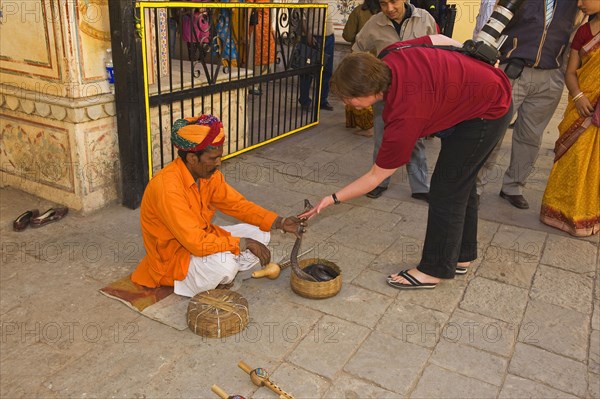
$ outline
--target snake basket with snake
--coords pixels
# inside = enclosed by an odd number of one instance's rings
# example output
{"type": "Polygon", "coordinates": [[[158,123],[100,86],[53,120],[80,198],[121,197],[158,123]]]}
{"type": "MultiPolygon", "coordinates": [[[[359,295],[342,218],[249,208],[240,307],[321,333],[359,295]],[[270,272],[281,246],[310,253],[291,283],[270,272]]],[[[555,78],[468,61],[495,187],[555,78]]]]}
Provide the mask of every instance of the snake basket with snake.
{"type": "MultiPolygon", "coordinates": [[[[296,240],[290,255],[290,263],[292,268],[291,281],[292,290],[301,296],[316,299],[326,298],[334,296],[340,291],[342,283],[341,272],[340,268],[334,263],[324,259],[315,258],[307,259],[298,262],[298,255],[302,242],[303,230],[300,230],[300,235],[296,240]]],[[[308,200],[305,200],[305,212],[313,208],[308,200]]]]}

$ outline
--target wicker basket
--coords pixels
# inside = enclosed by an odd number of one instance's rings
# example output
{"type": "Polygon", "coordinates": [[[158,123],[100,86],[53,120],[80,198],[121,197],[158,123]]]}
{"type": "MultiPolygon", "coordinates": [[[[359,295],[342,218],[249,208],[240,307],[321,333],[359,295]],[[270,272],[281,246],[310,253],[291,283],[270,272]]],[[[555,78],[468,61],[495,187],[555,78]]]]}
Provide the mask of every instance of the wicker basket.
{"type": "Polygon", "coordinates": [[[330,267],[338,273],[337,277],[331,280],[322,282],[316,282],[304,280],[299,278],[292,271],[291,276],[291,287],[294,292],[303,297],[314,299],[322,299],[334,296],[341,290],[342,282],[342,276],[340,268],[334,263],[324,259],[314,258],[310,258],[299,261],[299,266],[303,269],[312,264],[319,263],[330,267]]]}
{"type": "Polygon", "coordinates": [[[199,293],[189,300],[187,315],[187,323],[190,329],[195,333],[201,336],[212,338],[220,338],[229,336],[237,333],[243,330],[248,323],[249,318],[248,309],[248,303],[246,299],[236,292],[223,289],[216,289],[199,293]]]}

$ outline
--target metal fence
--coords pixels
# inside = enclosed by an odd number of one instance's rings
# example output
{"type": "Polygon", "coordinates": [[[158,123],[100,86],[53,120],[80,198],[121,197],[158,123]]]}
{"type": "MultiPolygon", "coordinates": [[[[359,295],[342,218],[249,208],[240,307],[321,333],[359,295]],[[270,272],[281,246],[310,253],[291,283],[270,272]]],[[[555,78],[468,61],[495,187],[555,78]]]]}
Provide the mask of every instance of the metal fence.
{"type": "Polygon", "coordinates": [[[148,2],[137,2],[140,19],[137,29],[142,39],[142,50],[148,143],[149,177],[177,156],[170,142],[171,126],[176,119],[202,114],[212,114],[222,119],[226,136],[223,155],[227,158],[317,124],[319,119],[319,98],[324,42],[313,55],[300,52],[306,32],[324,32],[327,5],[254,3],[148,2]],[[301,87],[313,101],[303,107],[299,102],[301,87]]]}

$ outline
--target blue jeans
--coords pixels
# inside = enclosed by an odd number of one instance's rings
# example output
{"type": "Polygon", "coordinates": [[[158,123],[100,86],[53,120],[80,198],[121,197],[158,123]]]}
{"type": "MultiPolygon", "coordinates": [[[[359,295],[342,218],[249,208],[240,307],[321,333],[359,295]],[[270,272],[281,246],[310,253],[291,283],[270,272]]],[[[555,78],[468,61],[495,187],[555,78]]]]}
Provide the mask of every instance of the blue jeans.
{"type": "Polygon", "coordinates": [[[474,119],[465,121],[457,125],[451,135],[441,139],[442,145],[431,180],[430,195],[427,228],[422,257],[418,270],[431,276],[446,279],[454,277],[457,262],[474,261],[477,257],[477,232],[478,216],[476,186],[477,174],[506,130],[511,118],[513,106],[506,115],[494,120],[474,119]]]}
{"type": "MultiPolygon", "coordinates": [[[[333,70],[334,45],[335,41],[333,33],[325,37],[325,44],[324,53],[329,56],[326,60],[323,71],[322,78],[320,101],[323,104],[328,103],[329,87],[329,83],[333,70]]],[[[312,74],[300,75],[300,94],[299,101],[301,105],[308,106],[310,105],[312,101],[309,94],[312,81],[312,74]]],[[[318,45],[320,46],[323,40],[323,36],[313,36],[318,45]]],[[[305,42],[304,37],[303,40],[305,42]]]]}
{"type": "MultiPolygon", "coordinates": [[[[428,168],[425,148],[424,139],[418,139],[412,151],[410,161],[406,166],[408,174],[408,180],[412,193],[425,193],[429,192],[428,174],[428,168]]],[[[382,116],[384,105],[384,101],[379,101],[373,105],[374,121],[374,141],[373,162],[375,162],[383,140],[384,128],[384,124],[382,116]]],[[[387,177],[377,187],[388,187],[390,183],[391,177],[387,177]]]]}

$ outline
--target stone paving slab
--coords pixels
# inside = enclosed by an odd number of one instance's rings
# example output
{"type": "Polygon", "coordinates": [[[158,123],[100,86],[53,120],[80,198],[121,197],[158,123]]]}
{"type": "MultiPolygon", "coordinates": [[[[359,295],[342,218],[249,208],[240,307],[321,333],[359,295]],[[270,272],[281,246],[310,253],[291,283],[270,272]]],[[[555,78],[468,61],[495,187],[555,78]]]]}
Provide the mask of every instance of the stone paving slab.
{"type": "Polygon", "coordinates": [[[344,374],[332,381],[332,386],[328,392],[323,397],[330,398],[367,399],[401,399],[405,398],[396,393],[375,386],[371,383],[362,380],[345,374],[344,374]]]}
{"type": "Polygon", "coordinates": [[[405,269],[409,269],[419,264],[421,257],[423,241],[410,237],[411,236],[400,235],[398,239],[393,243],[370,264],[369,269],[378,271],[383,273],[387,276],[398,272],[405,269]]]}
{"type": "Polygon", "coordinates": [[[527,289],[530,287],[538,264],[534,257],[509,250],[496,246],[490,245],[487,249],[485,256],[477,270],[477,276],[485,277],[489,279],[527,289]]]}
{"type": "Polygon", "coordinates": [[[496,397],[498,391],[498,387],[476,379],[463,376],[439,367],[435,365],[429,365],[425,370],[416,388],[411,394],[411,398],[421,398],[425,399],[436,398],[489,398],[496,397]]]}
{"type": "Polygon", "coordinates": [[[590,334],[589,328],[590,322],[589,316],[578,312],[540,301],[530,301],[523,319],[518,339],[522,342],[539,347],[551,352],[585,362],[588,355],[588,338],[590,334]]]}
{"type": "Polygon", "coordinates": [[[532,299],[540,300],[546,302],[587,314],[591,313],[592,309],[592,298],[593,280],[585,275],[571,272],[556,268],[540,265],[535,275],[530,295],[532,299]]]}
{"type": "Polygon", "coordinates": [[[600,398],[600,375],[598,374],[588,373],[588,394],[587,394],[589,398],[600,398]]]}
{"type": "Polygon", "coordinates": [[[456,343],[468,345],[505,357],[511,356],[515,345],[518,331],[518,325],[508,323],[474,313],[467,312],[458,308],[450,318],[442,335],[441,339],[456,343]]]}
{"type": "Polygon", "coordinates": [[[377,330],[391,335],[403,341],[415,344],[429,348],[435,347],[441,336],[448,317],[448,315],[441,312],[424,308],[418,305],[409,303],[397,299],[386,311],[377,326],[377,330]]]}
{"type": "Polygon", "coordinates": [[[307,370],[325,377],[332,380],[339,372],[347,362],[353,352],[359,347],[370,332],[368,328],[330,316],[324,316],[312,330],[298,345],[291,354],[287,357],[287,361],[296,365],[300,365],[307,370]]]}
{"type": "Polygon", "coordinates": [[[431,351],[420,346],[405,342],[383,333],[373,332],[354,355],[345,367],[345,371],[353,375],[373,382],[379,386],[405,396],[415,384],[427,359],[430,355],[431,351]]]}
{"type": "Polygon", "coordinates": [[[551,234],[548,238],[544,255],[541,260],[541,263],[557,267],[579,273],[594,272],[597,264],[597,258],[598,245],[581,240],[551,234]]]}
{"type": "Polygon", "coordinates": [[[500,391],[499,399],[524,398],[549,399],[553,398],[560,399],[564,398],[567,399],[575,398],[577,397],[558,390],[557,390],[538,382],[533,381],[520,377],[509,374],[506,378],[501,393],[500,391]]]}
{"type": "Polygon", "coordinates": [[[356,285],[361,287],[387,296],[396,297],[400,291],[390,286],[386,283],[386,279],[389,273],[383,273],[367,268],[360,273],[354,280],[353,278],[352,284],[356,285]]]}
{"type": "Polygon", "coordinates": [[[219,341],[223,341],[223,350],[230,350],[238,353],[257,352],[266,357],[274,359],[281,360],[289,353],[293,351],[302,340],[311,334],[311,329],[318,323],[322,316],[320,312],[285,301],[273,301],[263,295],[256,294],[243,286],[238,292],[244,296],[249,302],[250,323],[240,334],[219,341]]]}
{"type": "MultiPolygon", "coordinates": [[[[290,364],[284,363],[271,374],[272,379],[276,384],[296,398],[317,398],[322,397],[331,385],[329,381],[324,378],[315,374],[290,364]]],[[[273,399],[279,397],[268,389],[264,387],[258,389],[252,397],[256,399],[273,399]]]]}
{"type": "Polygon", "coordinates": [[[546,351],[529,345],[518,343],[509,366],[509,373],[526,378],[544,383],[556,389],[581,397],[585,396],[587,389],[587,368],[583,363],[561,356],[546,351]]]}
{"type": "Polygon", "coordinates": [[[467,284],[465,278],[455,278],[457,279],[445,281],[440,284],[433,290],[427,292],[425,296],[422,291],[413,291],[407,290],[399,292],[397,298],[403,301],[414,303],[426,308],[431,309],[450,314],[456,307],[463,297],[467,284]]]}
{"type": "Polygon", "coordinates": [[[349,224],[344,229],[337,232],[331,237],[331,240],[347,247],[361,248],[372,254],[378,255],[384,252],[396,239],[393,234],[382,235],[378,233],[378,229],[366,229],[359,225],[349,224]]]}
{"type": "Polygon", "coordinates": [[[588,369],[591,373],[600,374],[600,330],[593,330],[590,335],[589,350],[589,358],[588,369]]]}
{"type": "Polygon", "coordinates": [[[329,239],[319,245],[317,243],[318,254],[317,252],[318,257],[331,261],[340,267],[342,271],[342,277],[344,282],[352,282],[367,266],[375,257],[375,255],[365,252],[362,247],[353,247],[345,245],[332,239],[329,239]]]}
{"type": "Polygon", "coordinates": [[[392,299],[386,296],[366,290],[360,287],[347,283],[335,297],[322,300],[318,300],[303,298],[296,295],[292,296],[290,300],[297,304],[309,307],[345,320],[352,321],[360,325],[372,328],[376,325],[387,308],[391,304],[392,299]]]}
{"type": "Polygon", "coordinates": [[[502,248],[509,251],[517,262],[520,256],[528,256],[532,262],[540,259],[545,240],[547,235],[538,231],[511,226],[504,225],[499,228],[492,241],[491,245],[502,248]]]}
{"type": "Polygon", "coordinates": [[[507,359],[485,352],[469,346],[453,343],[447,340],[442,340],[436,347],[430,359],[430,362],[448,370],[456,372],[462,375],[474,378],[497,386],[501,385],[503,381],[503,377],[508,365],[507,359]]]}
{"type": "Polygon", "coordinates": [[[527,303],[527,291],[523,289],[479,277],[477,277],[470,282],[460,306],[463,309],[472,312],[481,314],[488,317],[497,318],[506,322],[514,324],[520,323],[527,303]]]}

